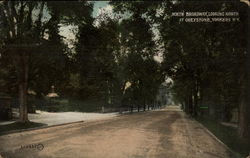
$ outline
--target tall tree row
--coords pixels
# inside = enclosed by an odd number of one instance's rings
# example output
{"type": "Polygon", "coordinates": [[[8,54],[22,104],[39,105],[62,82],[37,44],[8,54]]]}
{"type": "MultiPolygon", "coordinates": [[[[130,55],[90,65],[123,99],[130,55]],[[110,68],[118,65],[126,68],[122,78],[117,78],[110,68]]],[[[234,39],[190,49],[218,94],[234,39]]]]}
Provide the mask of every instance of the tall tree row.
{"type": "Polygon", "coordinates": [[[248,114],[250,109],[248,98],[249,93],[247,87],[248,83],[247,56],[247,46],[248,38],[247,38],[249,22],[248,6],[244,3],[237,1],[213,2],[202,1],[198,2],[182,1],[146,2],[125,2],[121,3],[113,1],[114,10],[120,14],[127,16],[131,15],[137,17],[141,17],[137,15],[142,15],[147,18],[147,22],[151,27],[155,26],[159,33],[160,38],[158,42],[163,51],[164,59],[162,66],[165,74],[173,80],[172,93],[187,113],[195,117],[203,114],[204,108],[208,108],[210,116],[214,116],[218,120],[229,121],[232,117],[232,110],[239,110],[239,135],[243,138],[250,138],[249,120],[250,121],[248,114]],[[180,22],[178,17],[173,17],[172,12],[184,12],[182,11],[197,12],[215,11],[220,12],[235,11],[239,13],[239,21],[227,23],[196,23],[180,22]]]}
{"type": "Polygon", "coordinates": [[[246,4],[234,1],[223,2],[203,3],[178,1],[175,3],[165,2],[165,7],[162,16],[155,18],[160,22],[159,27],[161,34],[161,39],[164,44],[165,50],[165,58],[164,65],[167,75],[174,79],[173,91],[176,97],[182,105],[187,113],[195,116],[202,115],[203,108],[208,107],[209,115],[223,121],[230,121],[232,117],[232,110],[239,109],[239,135],[243,138],[249,138],[249,118],[247,115],[250,107],[246,97],[248,93],[246,83],[248,83],[247,72],[247,38],[248,16],[246,4]],[[239,11],[240,22],[222,23],[195,23],[179,22],[179,18],[170,16],[172,12],[180,12],[183,11],[216,11],[220,12],[235,11],[239,11]]]}

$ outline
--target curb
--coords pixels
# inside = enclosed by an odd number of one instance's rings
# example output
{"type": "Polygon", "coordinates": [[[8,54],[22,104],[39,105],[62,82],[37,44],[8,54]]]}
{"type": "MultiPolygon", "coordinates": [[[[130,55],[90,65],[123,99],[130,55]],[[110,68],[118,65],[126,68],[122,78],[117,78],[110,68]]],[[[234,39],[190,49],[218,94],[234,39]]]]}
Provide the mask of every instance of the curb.
{"type": "Polygon", "coordinates": [[[53,125],[48,125],[50,126],[46,125],[42,126],[33,128],[23,129],[9,131],[0,133],[0,136],[11,134],[15,133],[19,133],[27,131],[31,131],[36,130],[49,128],[61,126],[80,123],[86,122],[82,120],[83,121],[79,121],[73,122],[65,123],[53,125]]]}
{"type": "Polygon", "coordinates": [[[236,155],[234,151],[231,149],[218,138],[210,131],[202,124],[196,120],[192,118],[192,120],[193,120],[198,123],[198,125],[202,128],[214,139],[218,142],[229,151],[232,153],[230,154],[236,155]]]}

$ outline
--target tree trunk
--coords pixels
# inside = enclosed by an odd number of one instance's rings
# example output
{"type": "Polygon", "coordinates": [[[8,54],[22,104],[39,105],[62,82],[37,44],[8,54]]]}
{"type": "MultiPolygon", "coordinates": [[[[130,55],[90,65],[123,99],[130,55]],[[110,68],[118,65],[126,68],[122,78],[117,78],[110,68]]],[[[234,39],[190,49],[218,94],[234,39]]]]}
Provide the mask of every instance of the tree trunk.
{"type": "Polygon", "coordinates": [[[146,102],[144,97],[143,102],[143,111],[146,111],[146,102]]]}
{"type": "Polygon", "coordinates": [[[192,91],[189,96],[189,100],[188,107],[189,111],[188,109],[188,114],[191,114],[192,116],[193,110],[193,98],[192,91]]]}
{"type": "Polygon", "coordinates": [[[247,86],[246,88],[245,86],[244,91],[242,95],[239,111],[239,133],[240,139],[241,137],[243,141],[244,140],[250,142],[250,114],[249,116],[250,111],[249,98],[249,93],[247,93],[247,86]]]}
{"type": "Polygon", "coordinates": [[[20,111],[20,117],[19,115],[20,122],[27,122],[28,120],[27,105],[27,90],[26,90],[27,88],[26,83],[19,83],[19,95],[20,111]]]}
{"type": "Polygon", "coordinates": [[[188,109],[189,101],[188,97],[185,98],[184,106],[184,110],[187,114],[189,111],[189,107],[188,109]]]}
{"type": "MultiPolygon", "coordinates": [[[[249,88],[250,84],[249,82],[250,78],[250,68],[249,70],[250,62],[250,31],[248,30],[248,36],[247,34],[248,39],[247,55],[247,60],[245,68],[246,68],[246,76],[243,77],[241,97],[241,103],[239,109],[239,135],[241,139],[249,142],[250,143],[250,105],[250,92],[249,88]]],[[[248,20],[247,19],[246,27],[249,28],[250,25],[250,21],[248,20]]],[[[250,12],[250,11],[249,7],[248,10],[248,16],[250,12]]]]}
{"type": "Polygon", "coordinates": [[[28,81],[28,56],[22,55],[20,55],[19,62],[20,67],[19,68],[19,98],[20,110],[19,121],[22,122],[26,122],[30,121],[28,119],[27,99],[28,81]]]}
{"type": "Polygon", "coordinates": [[[119,114],[122,114],[123,108],[121,107],[123,107],[122,103],[122,99],[119,99],[119,114]]]}
{"type": "Polygon", "coordinates": [[[198,113],[197,110],[198,112],[198,81],[196,80],[194,87],[194,91],[193,89],[194,94],[192,95],[194,95],[193,106],[193,116],[196,117],[198,113]]]}

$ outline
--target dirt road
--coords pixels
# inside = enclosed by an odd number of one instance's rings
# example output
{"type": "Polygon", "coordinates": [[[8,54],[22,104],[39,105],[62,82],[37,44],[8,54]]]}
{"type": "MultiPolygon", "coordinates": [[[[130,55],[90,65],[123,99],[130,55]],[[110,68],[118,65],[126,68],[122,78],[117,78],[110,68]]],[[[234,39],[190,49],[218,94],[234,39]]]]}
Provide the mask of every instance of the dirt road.
{"type": "Polygon", "coordinates": [[[229,151],[212,137],[195,121],[189,118],[181,111],[175,107],[170,107],[164,110],[138,113],[125,115],[106,120],[91,122],[86,122],[38,130],[0,136],[0,152],[3,158],[229,158],[229,151]]]}

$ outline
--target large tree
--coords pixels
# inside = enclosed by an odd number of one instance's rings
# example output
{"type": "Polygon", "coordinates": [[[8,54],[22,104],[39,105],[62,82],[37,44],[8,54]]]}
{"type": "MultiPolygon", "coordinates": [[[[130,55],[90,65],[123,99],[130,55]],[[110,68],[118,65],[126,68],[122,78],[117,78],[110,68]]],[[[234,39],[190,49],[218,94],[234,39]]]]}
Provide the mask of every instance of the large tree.
{"type": "Polygon", "coordinates": [[[165,46],[165,59],[164,63],[166,72],[174,81],[174,90],[177,97],[184,105],[186,111],[191,114],[196,116],[200,111],[199,106],[209,105],[211,109],[222,112],[217,114],[217,118],[228,122],[231,118],[231,111],[235,108],[239,109],[239,133],[242,138],[249,137],[248,133],[249,129],[249,118],[245,112],[249,111],[249,106],[246,101],[246,97],[248,93],[245,84],[248,83],[246,66],[247,58],[247,12],[246,5],[239,2],[231,2],[202,3],[177,1],[174,3],[170,3],[163,9],[163,13],[161,17],[156,18],[159,23],[159,27],[161,34],[162,41],[165,46]],[[177,12],[182,10],[195,11],[205,11],[210,10],[223,11],[238,10],[240,21],[226,24],[222,23],[195,23],[179,22],[179,19],[171,16],[171,12],[177,12]]]}
{"type": "MultiPolygon", "coordinates": [[[[217,118],[226,121],[230,120],[232,109],[239,109],[239,133],[242,139],[246,137],[250,138],[249,133],[249,118],[247,115],[250,109],[247,98],[249,93],[247,89],[248,81],[247,60],[247,40],[248,20],[247,4],[236,1],[210,2],[204,1],[198,2],[183,1],[145,2],[138,1],[121,3],[114,1],[112,3],[115,11],[127,18],[140,15],[147,18],[147,23],[152,24],[159,30],[160,41],[159,42],[162,46],[164,58],[163,65],[166,74],[173,79],[174,83],[173,90],[176,97],[184,106],[186,112],[195,116],[200,113],[200,106],[209,105],[212,110],[219,111],[217,118]],[[182,12],[185,11],[219,11],[238,11],[240,20],[238,22],[224,23],[196,23],[180,22],[178,17],[171,16],[173,12],[182,12]]],[[[131,42],[132,46],[136,47],[135,42],[131,42]]]]}
{"type": "Polygon", "coordinates": [[[154,39],[153,26],[150,22],[150,17],[147,13],[147,7],[152,7],[154,3],[142,2],[125,2],[121,3],[115,2],[111,2],[114,8],[115,14],[116,14],[124,18],[120,22],[120,27],[121,33],[120,37],[121,45],[121,52],[123,53],[124,64],[124,74],[126,74],[126,82],[130,82],[131,85],[128,90],[127,96],[127,100],[130,100],[130,104],[134,104],[138,106],[138,110],[141,105],[143,105],[145,111],[146,104],[151,104],[155,98],[160,84],[163,82],[164,76],[161,70],[161,64],[156,62],[153,56],[157,55],[156,42],[154,39]]]}
{"type": "MultiPolygon", "coordinates": [[[[35,73],[42,74],[42,70],[47,69],[42,65],[51,65],[46,68],[53,69],[57,72],[60,67],[61,59],[63,58],[64,48],[61,37],[59,33],[60,24],[68,25],[74,22],[78,23],[83,21],[88,22],[91,16],[92,7],[89,3],[80,1],[71,3],[70,7],[66,7],[65,2],[51,2],[25,1],[5,1],[0,3],[1,11],[1,24],[3,27],[0,28],[1,36],[1,56],[7,56],[11,59],[17,73],[19,92],[20,116],[20,121],[24,122],[28,121],[27,108],[27,92],[29,85],[31,79],[29,75],[35,73]],[[38,64],[33,61],[39,61],[38,64]]],[[[45,75],[51,75],[50,73],[45,75]]],[[[36,82],[42,82],[41,80],[36,82]]]]}

